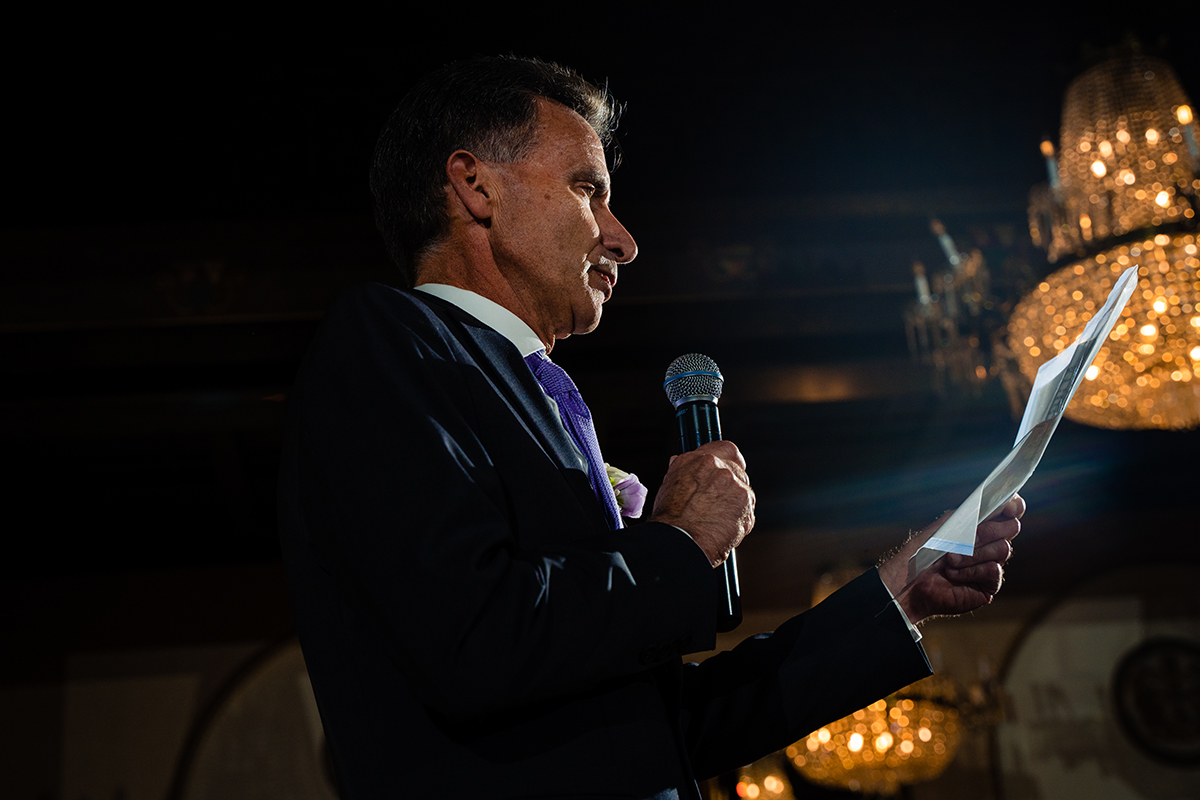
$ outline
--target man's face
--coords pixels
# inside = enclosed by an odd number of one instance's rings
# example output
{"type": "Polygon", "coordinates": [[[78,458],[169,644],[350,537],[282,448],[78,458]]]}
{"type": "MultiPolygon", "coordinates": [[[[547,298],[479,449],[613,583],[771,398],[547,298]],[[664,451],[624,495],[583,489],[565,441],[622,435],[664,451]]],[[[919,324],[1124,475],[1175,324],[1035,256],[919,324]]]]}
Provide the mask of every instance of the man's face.
{"type": "Polygon", "coordinates": [[[617,280],[618,265],[634,260],[637,244],[609,209],[610,181],[601,142],[593,129],[578,115],[559,104],[539,99],[538,133],[532,151],[520,162],[491,164],[501,178],[496,209],[491,220],[492,248],[496,264],[516,292],[522,308],[517,312],[545,342],[591,331],[599,324],[602,304],[610,297],[617,280]]]}

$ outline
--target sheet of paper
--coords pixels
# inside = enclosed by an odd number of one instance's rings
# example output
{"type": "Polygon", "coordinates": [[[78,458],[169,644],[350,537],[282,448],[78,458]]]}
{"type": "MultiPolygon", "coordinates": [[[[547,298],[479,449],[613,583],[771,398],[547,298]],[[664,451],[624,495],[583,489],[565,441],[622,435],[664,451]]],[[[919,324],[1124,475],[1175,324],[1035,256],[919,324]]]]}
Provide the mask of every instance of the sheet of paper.
{"type": "Polygon", "coordinates": [[[910,560],[908,570],[909,583],[946,553],[973,555],[976,527],[1005,505],[1033,474],[1067,405],[1078,389],[1088,368],[1093,362],[1137,286],[1137,264],[1123,272],[1100,311],[1094,315],[1076,341],[1040,367],[1034,382],[1013,449],[910,560]]]}

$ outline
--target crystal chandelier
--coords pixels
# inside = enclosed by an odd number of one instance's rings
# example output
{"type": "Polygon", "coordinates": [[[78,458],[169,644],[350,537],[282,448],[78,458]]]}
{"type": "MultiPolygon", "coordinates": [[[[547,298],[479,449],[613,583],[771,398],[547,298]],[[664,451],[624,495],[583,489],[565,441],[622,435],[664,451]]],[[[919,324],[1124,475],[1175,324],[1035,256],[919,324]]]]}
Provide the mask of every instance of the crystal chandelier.
{"type": "Polygon", "coordinates": [[[947,376],[954,385],[971,387],[977,395],[982,385],[1000,371],[984,348],[995,329],[1004,323],[991,289],[991,276],[981,251],[961,252],[940,221],[933,218],[930,226],[945,253],[948,265],[944,271],[934,271],[931,282],[923,262],[915,262],[913,268],[917,299],[905,312],[906,334],[910,351],[915,359],[935,367],[936,388],[940,394],[944,389],[943,378],[947,376]]]}
{"type": "Polygon", "coordinates": [[[895,795],[901,786],[924,782],[939,776],[953,759],[960,740],[958,705],[953,684],[937,678],[929,678],[822,728],[786,749],[786,756],[809,781],[830,787],[845,788],[870,794],[895,795]]]}
{"type": "Polygon", "coordinates": [[[1074,261],[1052,273],[1016,305],[1007,328],[1007,344],[1021,372],[1032,381],[1039,366],[1072,342],[1104,300],[1116,276],[1131,263],[1139,265],[1139,288],[1065,413],[1074,421],[1102,427],[1182,429],[1200,425],[1200,282],[1195,217],[1200,178],[1200,136],[1190,102],[1168,64],[1132,50],[1097,65],[1076,79],[1066,92],[1058,158],[1050,141],[1041,144],[1050,175],[1049,185],[1031,192],[1030,229],[1035,243],[1047,250],[1050,262],[1070,257],[1074,261]]]}
{"type": "Polygon", "coordinates": [[[891,796],[900,793],[904,787],[932,780],[942,774],[953,760],[965,730],[990,729],[1004,718],[1002,693],[994,677],[981,675],[981,680],[962,693],[954,681],[938,676],[929,677],[817,730],[784,750],[763,758],[709,785],[709,796],[717,800],[748,798],[755,800],[795,800],[798,786],[806,782],[865,794],[891,796]]]}

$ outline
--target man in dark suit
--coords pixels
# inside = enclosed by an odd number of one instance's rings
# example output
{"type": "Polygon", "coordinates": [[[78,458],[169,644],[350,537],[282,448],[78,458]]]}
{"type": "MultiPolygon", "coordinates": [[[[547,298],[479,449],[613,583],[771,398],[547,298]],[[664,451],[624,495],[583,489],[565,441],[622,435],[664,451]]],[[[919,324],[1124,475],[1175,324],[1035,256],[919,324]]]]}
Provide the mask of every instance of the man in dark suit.
{"type": "Polygon", "coordinates": [[[672,460],[647,523],[623,527],[584,410],[544,370],[556,340],[595,329],[622,265],[634,260],[636,243],[610,210],[605,146],[616,120],[612,100],[566,69],[516,58],[457,63],[427,79],[405,99],[381,135],[372,182],[382,232],[413,291],[371,285],[350,291],[331,309],[297,382],[280,483],[281,532],[299,632],[344,800],[436,794],[460,797],[698,797],[695,780],[745,764],[930,672],[913,624],[933,614],[962,612],[991,601],[1024,505],[1017,497],[999,520],[981,526],[976,556],[939,564],[906,588],[904,564],[924,536],[814,609],[701,665],[683,665],[679,656],[712,648],[719,596],[712,572],[754,525],[754,500],[740,452],[729,442],[715,442],[672,460]]]}

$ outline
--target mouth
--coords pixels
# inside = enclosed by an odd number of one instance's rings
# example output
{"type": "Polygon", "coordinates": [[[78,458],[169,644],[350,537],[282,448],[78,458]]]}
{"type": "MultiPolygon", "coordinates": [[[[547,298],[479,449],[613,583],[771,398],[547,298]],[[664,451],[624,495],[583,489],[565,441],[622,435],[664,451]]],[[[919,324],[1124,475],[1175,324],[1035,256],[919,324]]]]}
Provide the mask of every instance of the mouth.
{"type": "Polygon", "coordinates": [[[603,264],[592,265],[589,269],[589,273],[597,275],[600,279],[602,283],[601,289],[606,300],[610,297],[617,282],[617,273],[615,265],[603,264]]]}

